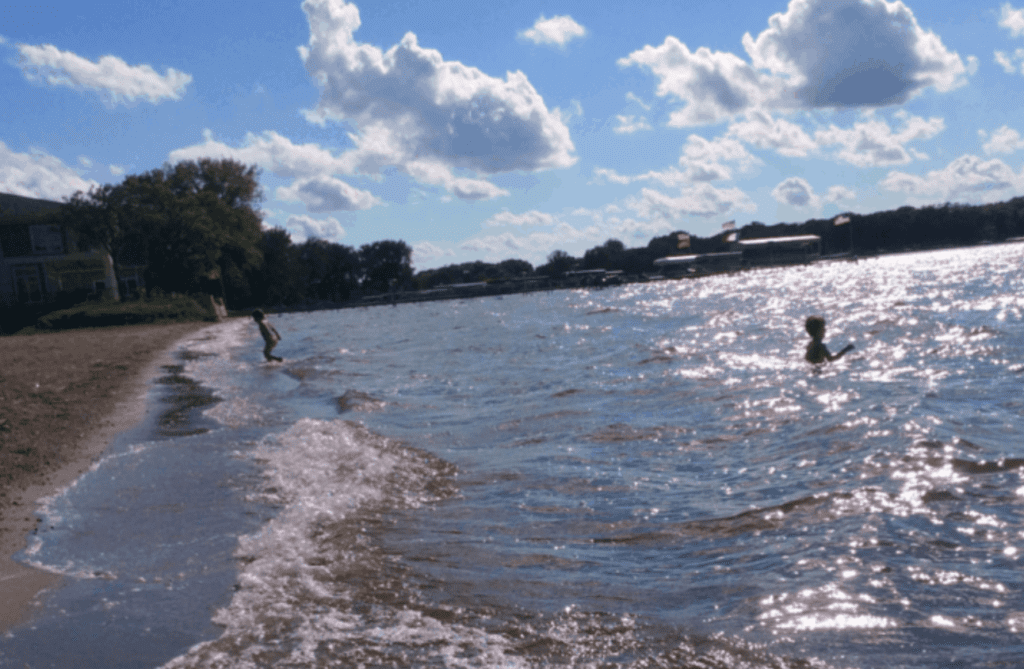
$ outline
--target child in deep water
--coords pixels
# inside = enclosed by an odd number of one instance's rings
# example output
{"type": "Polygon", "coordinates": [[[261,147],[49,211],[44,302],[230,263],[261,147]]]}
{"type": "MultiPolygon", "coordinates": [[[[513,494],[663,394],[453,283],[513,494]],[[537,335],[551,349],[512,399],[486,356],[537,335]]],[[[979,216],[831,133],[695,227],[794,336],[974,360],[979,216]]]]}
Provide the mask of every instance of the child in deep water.
{"type": "Polygon", "coordinates": [[[284,358],[274,356],[270,353],[279,341],[281,337],[274,327],[268,322],[264,313],[261,309],[257,309],[252,312],[252,316],[258,325],[262,336],[265,342],[264,355],[268,362],[272,361],[281,362],[284,358]]]}
{"type": "Polygon", "coordinates": [[[805,327],[812,340],[808,345],[806,350],[805,359],[808,363],[817,364],[834,361],[841,358],[855,347],[852,343],[843,348],[838,354],[832,355],[823,342],[826,326],[825,319],[820,316],[811,316],[806,319],[805,327]]]}

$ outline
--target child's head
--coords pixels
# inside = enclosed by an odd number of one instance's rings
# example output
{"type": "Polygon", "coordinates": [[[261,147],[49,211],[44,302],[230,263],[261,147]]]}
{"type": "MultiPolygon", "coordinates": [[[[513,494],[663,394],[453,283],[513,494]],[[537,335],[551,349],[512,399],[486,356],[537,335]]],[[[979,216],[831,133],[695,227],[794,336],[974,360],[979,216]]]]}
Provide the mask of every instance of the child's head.
{"type": "Polygon", "coordinates": [[[259,309],[255,309],[252,313],[252,317],[253,317],[255,321],[260,322],[264,319],[265,315],[263,311],[259,309]]]}
{"type": "Polygon", "coordinates": [[[807,332],[812,338],[819,339],[823,338],[825,333],[825,319],[820,316],[811,316],[806,319],[805,326],[807,332]]]}

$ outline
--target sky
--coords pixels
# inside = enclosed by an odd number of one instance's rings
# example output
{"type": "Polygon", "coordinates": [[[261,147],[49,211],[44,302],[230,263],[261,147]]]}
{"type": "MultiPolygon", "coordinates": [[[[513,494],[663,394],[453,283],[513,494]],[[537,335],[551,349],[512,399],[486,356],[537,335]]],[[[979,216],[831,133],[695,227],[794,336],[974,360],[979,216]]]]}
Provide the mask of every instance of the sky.
{"type": "Polygon", "coordinates": [[[1020,112],[1024,67],[1024,3],[858,0],[590,2],[517,0],[502,3],[314,0],[255,3],[236,0],[96,0],[90,3],[41,1],[0,6],[0,192],[56,200],[184,159],[229,158],[260,167],[264,226],[285,228],[296,242],[318,237],[356,247],[387,238],[408,242],[416,270],[475,260],[523,259],[539,266],[554,249],[577,255],[614,237],[631,248],[678,229],[708,237],[728,222],[772,224],[930,204],[995,202],[1024,194],[1024,117],[1020,112]]]}

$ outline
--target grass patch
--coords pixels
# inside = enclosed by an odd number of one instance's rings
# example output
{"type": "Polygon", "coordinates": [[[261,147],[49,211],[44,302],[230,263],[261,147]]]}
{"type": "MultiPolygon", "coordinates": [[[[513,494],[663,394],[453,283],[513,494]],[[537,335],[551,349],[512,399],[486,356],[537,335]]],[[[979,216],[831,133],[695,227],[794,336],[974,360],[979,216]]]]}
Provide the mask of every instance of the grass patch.
{"type": "Polygon", "coordinates": [[[35,331],[51,331],[90,327],[99,327],[151,323],[206,321],[214,321],[216,318],[211,308],[205,308],[192,297],[180,295],[173,297],[159,297],[151,299],[126,302],[92,302],[49,313],[38,318],[35,327],[35,331]]]}

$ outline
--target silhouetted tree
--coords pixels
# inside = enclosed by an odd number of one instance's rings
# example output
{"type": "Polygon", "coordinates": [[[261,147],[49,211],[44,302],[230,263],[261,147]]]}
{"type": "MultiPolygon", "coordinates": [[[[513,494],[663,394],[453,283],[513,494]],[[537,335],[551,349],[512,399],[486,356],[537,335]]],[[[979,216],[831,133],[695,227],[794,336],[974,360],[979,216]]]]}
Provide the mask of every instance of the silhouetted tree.
{"type": "Polygon", "coordinates": [[[257,169],[231,160],[200,159],[129,176],[119,185],[94,188],[88,194],[76,193],[67,203],[64,210],[69,225],[83,242],[100,245],[120,263],[129,250],[140,256],[137,260],[144,265],[147,287],[182,292],[223,292],[228,302],[251,299],[251,274],[260,264],[261,219],[255,208],[261,198],[257,169]]]}
{"type": "Polygon", "coordinates": [[[360,260],[359,255],[353,248],[321,239],[310,239],[300,246],[298,255],[304,271],[304,285],[306,289],[307,299],[313,297],[321,300],[340,301],[347,300],[353,289],[357,287],[360,260]]]}
{"type": "Polygon", "coordinates": [[[582,261],[582,269],[621,269],[621,261],[625,248],[623,243],[616,239],[609,239],[603,245],[595,247],[585,252],[582,261]]]}
{"type": "Polygon", "coordinates": [[[509,259],[501,262],[498,266],[501,278],[520,278],[529,276],[534,273],[534,268],[529,262],[519,259],[509,259]]]}
{"type": "Polygon", "coordinates": [[[540,274],[556,278],[564,276],[566,272],[574,270],[577,265],[577,261],[573,256],[562,250],[556,250],[548,255],[546,264],[538,267],[536,271],[540,274]]]}
{"type": "MultiPolygon", "coordinates": [[[[113,185],[94,186],[87,194],[79,190],[66,200],[62,207],[63,222],[73,233],[79,249],[99,248],[106,252],[114,261],[114,281],[119,285],[118,262],[124,262],[129,250],[134,251],[137,256],[143,244],[143,232],[140,217],[128,215],[123,206],[126,193],[113,185]]],[[[138,263],[144,264],[145,257],[142,253],[138,263]]]]}
{"type": "Polygon", "coordinates": [[[361,246],[359,252],[362,288],[370,292],[387,292],[393,284],[396,288],[403,288],[411,284],[412,274],[411,260],[412,250],[404,241],[384,240],[361,246]]]}
{"type": "Polygon", "coordinates": [[[272,228],[263,232],[260,244],[263,263],[255,274],[254,287],[254,303],[270,305],[283,304],[295,304],[304,300],[304,288],[298,248],[292,244],[289,234],[282,228],[272,228]]]}

